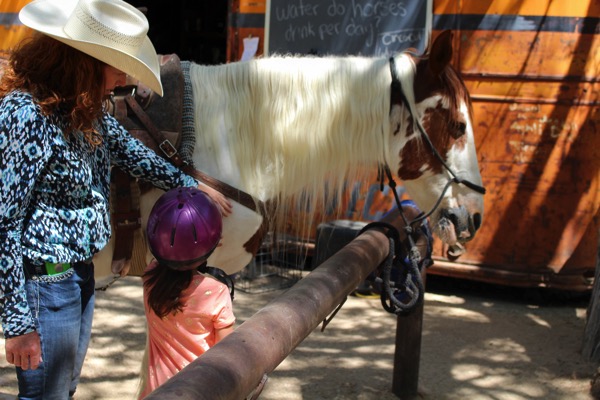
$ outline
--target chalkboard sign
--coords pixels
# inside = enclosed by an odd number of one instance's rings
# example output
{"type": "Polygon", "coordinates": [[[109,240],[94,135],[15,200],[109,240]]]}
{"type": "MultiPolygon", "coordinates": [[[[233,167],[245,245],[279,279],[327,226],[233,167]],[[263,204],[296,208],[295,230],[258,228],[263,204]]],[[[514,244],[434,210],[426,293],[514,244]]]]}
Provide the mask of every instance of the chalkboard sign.
{"type": "Polygon", "coordinates": [[[423,52],[427,46],[431,30],[431,19],[432,15],[431,0],[270,0],[267,4],[265,34],[265,54],[285,53],[327,55],[352,55],[385,56],[414,47],[419,52],[423,52]]]}

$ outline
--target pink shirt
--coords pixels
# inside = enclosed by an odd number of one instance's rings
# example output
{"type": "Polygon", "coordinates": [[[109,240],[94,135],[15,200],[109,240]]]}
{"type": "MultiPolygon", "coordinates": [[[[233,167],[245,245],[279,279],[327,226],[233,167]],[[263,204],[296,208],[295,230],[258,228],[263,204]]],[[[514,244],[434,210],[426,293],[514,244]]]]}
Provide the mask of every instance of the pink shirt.
{"type": "MultiPolygon", "coordinates": [[[[147,320],[147,334],[148,368],[146,372],[146,384],[140,398],[147,395],[182,369],[215,344],[215,330],[225,328],[232,325],[235,321],[230,294],[227,286],[213,278],[198,273],[194,277],[189,287],[183,291],[181,297],[185,305],[182,312],[171,314],[164,318],[159,318],[149,307],[147,301],[147,292],[144,288],[145,313],[147,320]]],[[[158,264],[154,260],[147,268],[153,268],[158,264]]]]}

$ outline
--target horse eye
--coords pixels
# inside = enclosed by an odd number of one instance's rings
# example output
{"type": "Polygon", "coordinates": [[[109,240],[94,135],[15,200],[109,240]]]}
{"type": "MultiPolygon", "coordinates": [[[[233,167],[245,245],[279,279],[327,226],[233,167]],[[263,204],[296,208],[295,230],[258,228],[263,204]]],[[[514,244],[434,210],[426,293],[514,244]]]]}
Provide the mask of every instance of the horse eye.
{"type": "Polygon", "coordinates": [[[462,122],[460,122],[457,124],[457,128],[456,135],[458,137],[464,135],[466,132],[466,123],[462,122]]]}

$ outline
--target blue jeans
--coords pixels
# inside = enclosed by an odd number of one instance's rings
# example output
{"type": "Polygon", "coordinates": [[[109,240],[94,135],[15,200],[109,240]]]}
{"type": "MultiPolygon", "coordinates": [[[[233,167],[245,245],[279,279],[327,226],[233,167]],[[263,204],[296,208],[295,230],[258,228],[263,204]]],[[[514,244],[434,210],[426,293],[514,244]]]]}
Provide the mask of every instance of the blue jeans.
{"type": "Polygon", "coordinates": [[[66,400],[73,396],[79,382],[82,367],[89,344],[91,333],[95,296],[94,288],[95,284],[93,264],[76,263],[71,269],[61,274],[52,276],[28,276],[26,280],[27,299],[35,320],[37,331],[41,339],[42,361],[36,370],[24,370],[16,367],[19,389],[19,399],[66,400]]]}

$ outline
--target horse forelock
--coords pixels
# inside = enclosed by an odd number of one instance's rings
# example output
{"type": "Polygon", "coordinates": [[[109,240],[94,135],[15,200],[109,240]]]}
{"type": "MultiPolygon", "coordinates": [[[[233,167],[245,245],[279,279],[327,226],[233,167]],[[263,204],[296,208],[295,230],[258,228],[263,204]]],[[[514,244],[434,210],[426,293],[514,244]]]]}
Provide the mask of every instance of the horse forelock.
{"type": "Polygon", "coordinates": [[[463,80],[452,66],[448,65],[440,71],[438,75],[434,76],[429,69],[429,61],[426,56],[421,58],[416,58],[416,78],[420,84],[415,87],[415,98],[418,103],[429,97],[438,94],[447,99],[449,103],[448,107],[451,112],[450,118],[455,121],[460,119],[460,105],[463,101],[468,107],[469,111],[469,117],[472,121],[472,105],[470,96],[463,80]]]}

